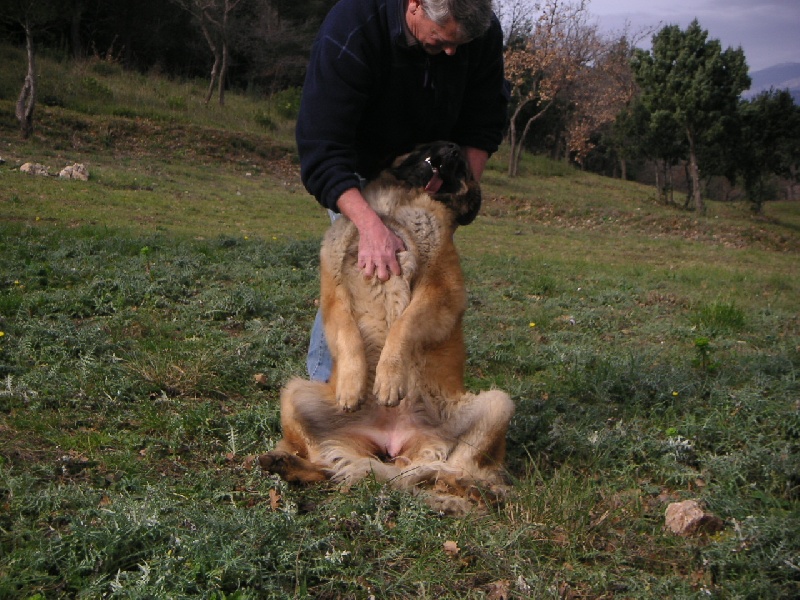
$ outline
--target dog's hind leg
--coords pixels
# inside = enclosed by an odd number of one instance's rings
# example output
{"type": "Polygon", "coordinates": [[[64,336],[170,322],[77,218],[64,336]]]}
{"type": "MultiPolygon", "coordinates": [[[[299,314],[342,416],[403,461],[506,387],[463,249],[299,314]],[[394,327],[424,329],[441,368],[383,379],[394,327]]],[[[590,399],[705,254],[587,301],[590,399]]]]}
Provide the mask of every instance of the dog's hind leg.
{"type": "Polygon", "coordinates": [[[323,382],[309,381],[297,378],[290,381],[281,391],[281,426],[284,437],[271,452],[258,458],[263,469],[269,472],[276,473],[288,481],[308,483],[330,479],[329,466],[320,456],[319,450],[321,442],[338,431],[347,424],[347,416],[339,410],[334,398],[331,386],[323,382]]]}
{"type": "Polygon", "coordinates": [[[489,483],[499,483],[503,482],[502,465],[504,460],[507,429],[514,412],[514,403],[505,392],[496,389],[475,394],[466,393],[462,400],[446,410],[444,434],[456,441],[447,461],[448,465],[464,473],[467,479],[489,483]]]}
{"type": "Polygon", "coordinates": [[[330,478],[334,481],[349,486],[371,475],[379,482],[392,482],[401,472],[400,467],[392,463],[383,462],[373,453],[374,447],[362,439],[355,438],[344,441],[331,441],[323,443],[320,453],[324,461],[331,466],[329,470],[330,478]]]}
{"type": "Polygon", "coordinates": [[[280,442],[277,448],[257,458],[263,471],[277,474],[287,482],[307,484],[329,480],[329,473],[322,467],[296,455],[280,449],[280,442]]]}

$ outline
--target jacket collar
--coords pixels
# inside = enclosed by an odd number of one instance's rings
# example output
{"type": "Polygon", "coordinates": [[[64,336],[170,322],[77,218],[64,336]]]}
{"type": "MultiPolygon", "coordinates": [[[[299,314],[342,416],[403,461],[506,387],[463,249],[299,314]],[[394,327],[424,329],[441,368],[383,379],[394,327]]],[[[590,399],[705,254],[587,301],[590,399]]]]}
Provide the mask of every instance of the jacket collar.
{"type": "Polygon", "coordinates": [[[418,43],[408,28],[405,18],[407,0],[387,0],[387,13],[391,39],[393,43],[403,48],[415,47],[418,43]]]}

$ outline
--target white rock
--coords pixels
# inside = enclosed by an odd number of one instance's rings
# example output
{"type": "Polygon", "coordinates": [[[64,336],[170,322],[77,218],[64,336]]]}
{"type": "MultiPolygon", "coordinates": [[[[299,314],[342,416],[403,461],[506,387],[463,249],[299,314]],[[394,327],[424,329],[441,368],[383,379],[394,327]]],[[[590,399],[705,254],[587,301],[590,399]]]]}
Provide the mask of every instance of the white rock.
{"type": "Polygon", "coordinates": [[[711,533],[718,531],[723,528],[723,523],[719,518],[710,513],[705,512],[696,500],[687,500],[687,501],[672,503],[667,506],[665,513],[665,524],[668,529],[677,535],[688,536],[700,531],[711,533]]]}
{"type": "Polygon", "coordinates": [[[28,162],[23,164],[20,168],[20,172],[28,173],[34,175],[38,175],[49,176],[49,168],[43,165],[36,163],[32,163],[28,162]]]}
{"type": "Polygon", "coordinates": [[[89,177],[89,172],[85,165],[79,163],[75,163],[70,165],[61,170],[59,174],[59,178],[74,179],[83,181],[87,181],[89,177]]]}

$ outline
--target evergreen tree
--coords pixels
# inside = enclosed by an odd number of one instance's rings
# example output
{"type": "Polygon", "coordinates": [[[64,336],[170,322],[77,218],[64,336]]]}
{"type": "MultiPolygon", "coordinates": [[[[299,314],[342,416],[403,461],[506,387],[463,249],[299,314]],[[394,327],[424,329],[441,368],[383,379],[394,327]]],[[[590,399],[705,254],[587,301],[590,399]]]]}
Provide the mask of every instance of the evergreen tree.
{"type": "Polygon", "coordinates": [[[651,51],[638,50],[632,62],[637,82],[642,90],[641,100],[652,117],[651,127],[674,129],[685,140],[690,184],[690,197],[696,210],[705,212],[700,185],[700,166],[698,162],[701,146],[709,143],[723,120],[735,116],[740,94],[751,85],[742,48],[722,50],[719,40],[708,40],[708,34],[695,19],[684,32],[676,25],[666,26],[653,37],[651,51]]]}
{"type": "Polygon", "coordinates": [[[773,182],[774,176],[780,176],[790,181],[790,186],[799,181],[798,163],[800,159],[800,107],[796,106],[790,93],[786,90],[778,91],[770,90],[741,105],[741,131],[742,143],[738,144],[737,171],[741,176],[747,196],[752,203],[754,212],[761,212],[763,201],[776,198],[777,189],[773,182]]]}

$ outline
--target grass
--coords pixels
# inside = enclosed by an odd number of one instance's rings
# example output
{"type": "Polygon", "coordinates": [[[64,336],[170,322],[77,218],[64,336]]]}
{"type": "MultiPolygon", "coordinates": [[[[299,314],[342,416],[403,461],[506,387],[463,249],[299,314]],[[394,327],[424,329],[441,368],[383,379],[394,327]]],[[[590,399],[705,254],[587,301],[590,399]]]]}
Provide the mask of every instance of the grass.
{"type": "MultiPolygon", "coordinates": [[[[763,218],[754,218],[745,205],[710,203],[707,218],[659,205],[648,187],[602,178],[526,156],[519,179],[506,180],[503,151],[490,162],[484,181],[485,207],[476,223],[456,233],[470,293],[466,329],[469,388],[501,387],[511,393],[518,408],[509,432],[508,471],[515,484],[508,504],[492,513],[458,520],[437,516],[414,498],[369,481],[343,492],[329,485],[298,489],[261,473],[252,458],[272,447],[280,435],[277,396],[285,380],[303,372],[305,346],[315,310],[318,242],[328,218],[299,186],[288,123],[274,111],[275,127],[249,131],[252,116],[270,104],[231,93],[226,111],[208,115],[195,101],[204,84],[131,77],[108,66],[40,61],[43,73],[64,72],[59,90],[78,90],[87,76],[96,79],[94,105],[68,98],[40,107],[34,139],[21,143],[15,130],[9,67],[0,82],[0,226],[0,597],[419,598],[794,598],[800,591],[800,470],[798,204],[769,202],[763,218]],[[721,533],[682,538],[664,531],[664,511],[669,501],[696,498],[726,523],[721,533]],[[15,168],[28,160],[57,168],[75,161],[90,165],[88,183],[26,176],[15,168]]],[[[8,65],[21,64],[16,50],[2,49],[8,65]]]]}

